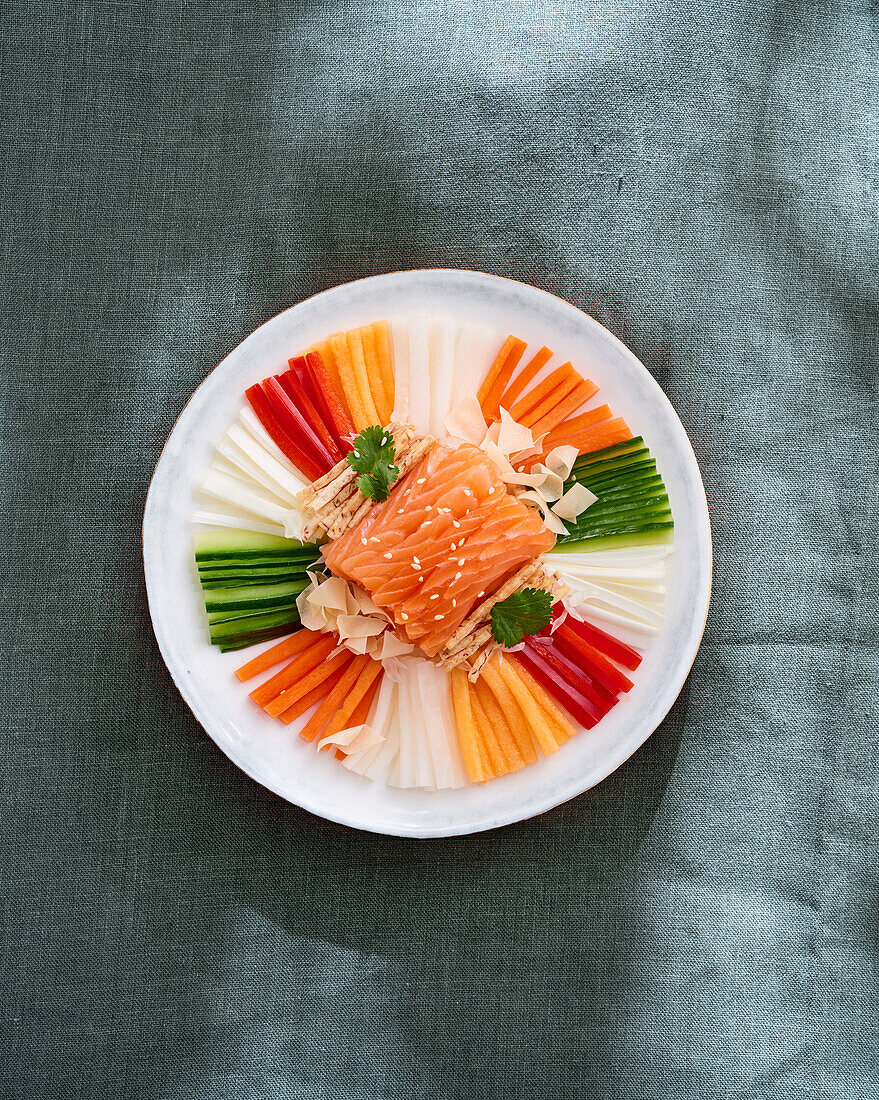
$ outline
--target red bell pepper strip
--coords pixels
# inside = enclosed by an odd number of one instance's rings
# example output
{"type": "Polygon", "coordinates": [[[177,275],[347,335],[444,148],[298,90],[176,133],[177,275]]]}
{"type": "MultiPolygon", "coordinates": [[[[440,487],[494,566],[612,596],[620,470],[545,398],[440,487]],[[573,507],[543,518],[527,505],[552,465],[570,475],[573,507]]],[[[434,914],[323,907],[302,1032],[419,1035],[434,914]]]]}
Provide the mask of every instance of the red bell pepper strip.
{"type": "Polygon", "coordinates": [[[318,462],[323,465],[322,474],[335,465],[335,461],[276,378],[272,377],[264,381],[263,388],[277,419],[288,435],[296,436],[300,432],[303,440],[303,444],[318,462]]]}
{"type": "Polygon", "coordinates": [[[585,669],[560,650],[551,639],[535,635],[525,638],[526,648],[541,655],[546,662],[555,669],[577,690],[592,701],[605,713],[617,702],[616,696],[605,688],[592,673],[591,670],[585,669]]]}
{"type": "Polygon", "coordinates": [[[634,686],[632,681],[605,656],[584,640],[565,624],[557,629],[553,636],[553,642],[577,664],[584,668],[612,694],[617,695],[628,691],[634,686]]]}
{"type": "Polygon", "coordinates": [[[300,445],[284,430],[274,413],[261,385],[257,384],[246,389],[246,396],[260,422],[279,448],[297,469],[309,480],[315,480],[325,472],[316,460],[304,451],[300,445]]]}
{"type": "Polygon", "coordinates": [[[636,670],[642,662],[642,657],[638,652],[622,642],[589,623],[579,621],[569,614],[564,624],[586,642],[623,666],[632,671],[636,670]]]}
{"type": "Polygon", "coordinates": [[[517,652],[515,656],[535,678],[571,715],[575,720],[588,729],[593,728],[606,712],[601,711],[593,702],[571,687],[564,677],[546,663],[539,654],[527,648],[517,652]]]}
{"type": "Polygon", "coordinates": [[[344,451],[357,433],[344,403],[337,391],[325,364],[319,353],[311,349],[305,356],[308,369],[314,381],[314,391],[317,407],[321,410],[337,441],[344,451]]]}
{"type": "Polygon", "coordinates": [[[291,400],[299,409],[316,435],[333,458],[335,464],[343,457],[339,448],[312,402],[299,372],[292,368],[282,375],[275,376],[291,400]]]}

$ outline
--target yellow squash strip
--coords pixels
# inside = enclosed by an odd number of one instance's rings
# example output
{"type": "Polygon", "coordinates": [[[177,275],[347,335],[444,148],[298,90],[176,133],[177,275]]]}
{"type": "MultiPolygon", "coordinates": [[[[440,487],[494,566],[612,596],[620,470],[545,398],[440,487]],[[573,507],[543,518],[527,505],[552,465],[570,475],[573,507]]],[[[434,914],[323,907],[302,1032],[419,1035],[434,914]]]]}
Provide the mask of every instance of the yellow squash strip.
{"type": "Polygon", "coordinates": [[[394,374],[389,323],[385,320],[376,322],[371,326],[374,336],[374,340],[380,376],[382,380],[383,404],[379,409],[383,425],[390,422],[394,406],[395,396],[394,374]]]}
{"type": "Polygon", "coordinates": [[[517,662],[517,671],[530,695],[538,705],[545,716],[552,729],[554,738],[560,746],[572,737],[575,731],[566,714],[549,694],[525,668],[517,662]]]}
{"type": "Polygon", "coordinates": [[[363,326],[359,331],[368,383],[372,400],[377,414],[376,422],[383,425],[387,423],[384,411],[384,398],[383,383],[378,363],[375,342],[374,326],[363,326]]]}
{"type": "Polygon", "coordinates": [[[498,667],[500,658],[496,655],[482,669],[482,677],[496,700],[508,724],[519,749],[527,764],[535,763],[538,758],[534,745],[531,727],[511,691],[501,676],[498,667]]]}
{"type": "Polygon", "coordinates": [[[358,432],[373,423],[369,418],[366,408],[361,400],[354,369],[345,333],[339,332],[329,336],[329,341],[340,380],[341,391],[347,404],[354,425],[358,432]]]}
{"type": "Polygon", "coordinates": [[[482,782],[489,778],[480,751],[479,740],[471,708],[470,687],[465,673],[459,669],[451,671],[452,696],[460,747],[469,779],[474,782],[482,782]]]}
{"type": "Polygon", "coordinates": [[[365,414],[368,418],[365,426],[379,423],[379,415],[373,399],[364,353],[364,349],[361,329],[352,329],[345,334],[356,385],[365,414]]]}
{"type": "Polygon", "coordinates": [[[539,746],[546,755],[550,755],[558,751],[559,743],[543,710],[537,704],[531,694],[530,688],[521,677],[513,661],[504,658],[500,662],[499,668],[500,674],[512,693],[531,726],[539,746]]]}
{"type": "Polygon", "coordinates": [[[338,365],[329,340],[325,340],[313,346],[313,350],[319,354],[325,365],[336,390],[350,417],[351,410],[346,397],[346,392],[341,379],[338,365]]]}
{"type": "Polygon", "coordinates": [[[490,725],[510,771],[516,771],[526,766],[526,761],[519,749],[509,724],[490,689],[481,678],[476,684],[476,690],[483,710],[490,725]]]}

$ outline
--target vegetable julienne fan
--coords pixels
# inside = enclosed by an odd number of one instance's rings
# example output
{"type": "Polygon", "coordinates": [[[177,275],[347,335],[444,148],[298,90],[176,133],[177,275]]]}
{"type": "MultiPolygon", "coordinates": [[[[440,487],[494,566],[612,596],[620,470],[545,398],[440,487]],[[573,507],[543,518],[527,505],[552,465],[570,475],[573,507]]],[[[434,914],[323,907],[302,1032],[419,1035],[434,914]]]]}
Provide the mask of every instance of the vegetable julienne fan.
{"type": "Polygon", "coordinates": [[[255,704],[286,725],[305,717],[300,736],[334,755],[351,771],[396,787],[447,788],[496,778],[558,751],[580,726],[592,728],[631,687],[644,650],[663,623],[667,558],[672,551],[673,523],[665,484],[645,443],[597,397],[598,388],[544,346],[533,354],[512,334],[501,344],[487,329],[444,317],[415,316],[336,333],[289,361],[288,369],[249,388],[237,422],[228,429],[199,488],[195,553],[212,642],[225,652],[273,641],[237,671],[255,704]]]}

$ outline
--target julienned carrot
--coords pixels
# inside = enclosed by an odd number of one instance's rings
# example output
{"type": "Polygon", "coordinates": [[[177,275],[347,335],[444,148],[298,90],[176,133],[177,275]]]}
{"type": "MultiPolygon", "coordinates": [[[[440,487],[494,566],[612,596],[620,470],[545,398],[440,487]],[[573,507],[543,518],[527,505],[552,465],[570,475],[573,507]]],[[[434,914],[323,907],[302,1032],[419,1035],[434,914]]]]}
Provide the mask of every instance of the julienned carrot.
{"type": "Polygon", "coordinates": [[[355,431],[346,403],[321,353],[312,348],[305,356],[308,369],[313,381],[316,402],[322,410],[336,440],[343,452],[355,431]]]}
{"type": "MultiPolygon", "coordinates": [[[[368,718],[372,702],[381,684],[382,676],[378,674],[368,689],[349,717],[343,729],[351,728],[365,724],[368,718]]],[[[343,746],[336,746],[336,757],[343,760],[350,752],[343,746]]]]}
{"type": "Polygon", "coordinates": [[[484,680],[480,678],[475,685],[484,711],[506,762],[509,771],[518,771],[526,765],[525,759],[519,748],[510,726],[495,697],[484,680]]]}
{"type": "Polygon", "coordinates": [[[516,366],[520,360],[527,346],[524,342],[509,334],[478,391],[478,399],[486,420],[498,415],[500,398],[516,366]]]}
{"type": "Polygon", "coordinates": [[[368,419],[367,423],[371,425],[379,423],[379,415],[374,401],[364,354],[363,329],[354,329],[348,331],[345,335],[356,383],[363,408],[368,419]]]}
{"type": "Polygon", "coordinates": [[[471,708],[470,686],[465,673],[458,668],[451,671],[452,697],[460,748],[469,779],[473,782],[483,782],[488,776],[479,748],[479,740],[471,708]]]}
{"type": "Polygon", "coordinates": [[[592,395],[594,391],[590,383],[581,380],[562,397],[551,409],[530,425],[533,435],[537,437],[551,431],[586,402],[592,395]]]}
{"type": "Polygon", "coordinates": [[[290,437],[277,418],[261,385],[254,385],[245,391],[246,396],[260,422],[278,447],[300,472],[310,480],[315,480],[324,472],[316,459],[307,454],[297,442],[290,437]]]}
{"type": "Polygon", "coordinates": [[[509,688],[500,675],[497,666],[497,660],[493,659],[482,669],[482,677],[495,697],[520,751],[527,764],[537,762],[537,756],[529,724],[509,688]]]}
{"type": "Polygon", "coordinates": [[[237,678],[243,682],[271,668],[275,665],[294,656],[309,645],[320,635],[308,629],[301,629],[252,659],[236,671],[237,678]]]}
{"type": "Polygon", "coordinates": [[[632,438],[632,433],[625,421],[620,417],[600,423],[577,433],[565,441],[577,447],[579,454],[590,453],[632,438]]]}
{"type": "Polygon", "coordinates": [[[394,369],[391,346],[390,329],[388,321],[384,320],[373,323],[372,326],[379,369],[382,379],[385,402],[384,408],[379,410],[383,418],[381,424],[387,424],[392,416],[395,398],[394,369]]]}
{"type": "Polygon", "coordinates": [[[372,658],[367,654],[356,656],[346,668],[344,672],[320,705],[315,713],[300,732],[300,736],[312,742],[344,700],[356,682],[362,670],[372,658]]]}
{"type": "Polygon", "coordinates": [[[529,690],[530,685],[526,685],[519,672],[521,666],[503,657],[499,665],[499,671],[529,722],[540,747],[545,754],[549,755],[558,751],[559,745],[553,729],[542,710],[529,690]]]}
{"type": "Polygon", "coordinates": [[[578,392],[579,377],[572,369],[568,377],[562,380],[559,385],[536,405],[522,416],[521,423],[530,427],[539,423],[560,404],[568,399],[570,394],[578,392]]]}
{"type": "Polygon", "coordinates": [[[551,395],[557,392],[560,386],[570,380],[576,373],[569,361],[556,369],[539,382],[510,409],[511,416],[520,423],[525,423],[525,417],[533,410],[537,408],[551,395]]]}
{"type": "Polygon", "coordinates": [[[484,755],[486,773],[489,778],[495,778],[508,772],[509,767],[502,751],[494,736],[489,719],[482,704],[481,698],[473,685],[468,685],[470,696],[470,704],[481,750],[484,755]]]}
{"type": "Polygon", "coordinates": [[[300,674],[294,682],[264,705],[265,712],[274,717],[278,717],[290,708],[301,698],[305,696],[339,667],[345,667],[350,659],[350,651],[342,649],[332,654],[315,666],[305,675],[300,674]]]}
{"type": "Polygon", "coordinates": [[[329,342],[339,374],[341,389],[350,413],[355,429],[359,431],[371,423],[361,398],[345,332],[339,332],[329,336],[329,342]]]}
{"type": "Polygon", "coordinates": [[[552,357],[552,352],[550,348],[543,346],[535,355],[513,378],[501,398],[500,405],[509,411],[512,406],[543,367],[552,357]]]}
{"type": "Polygon", "coordinates": [[[336,394],[345,414],[346,419],[351,423],[351,416],[340,374],[333,350],[328,339],[324,340],[312,347],[306,354],[306,360],[312,354],[316,355],[324,368],[331,383],[331,389],[336,394]]]}
{"type": "Polygon", "coordinates": [[[604,404],[575,417],[564,420],[549,432],[544,443],[545,447],[551,448],[560,444],[570,435],[601,422],[610,419],[612,415],[610,407],[604,404]]]}
{"type": "Polygon", "coordinates": [[[279,672],[250,693],[250,697],[259,705],[263,707],[293,684],[300,677],[322,662],[337,643],[336,636],[328,634],[319,634],[316,640],[299,654],[279,672]]]}
{"type": "Polygon", "coordinates": [[[310,691],[299,699],[278,717],[283,723],[288,725],[326,697],[344,673],[350,662],[340,662],[310,691]]]}
{"type": "Polygon", "coordinates": [[[333,736],[350,726],[352,716],[358,705],[369,691],[377,679],[383,675],[383,667],[380,661],[371,660],[363,667],[357,680],[336,711],[328,721],[322,733],[322,737],[333,736]]]}

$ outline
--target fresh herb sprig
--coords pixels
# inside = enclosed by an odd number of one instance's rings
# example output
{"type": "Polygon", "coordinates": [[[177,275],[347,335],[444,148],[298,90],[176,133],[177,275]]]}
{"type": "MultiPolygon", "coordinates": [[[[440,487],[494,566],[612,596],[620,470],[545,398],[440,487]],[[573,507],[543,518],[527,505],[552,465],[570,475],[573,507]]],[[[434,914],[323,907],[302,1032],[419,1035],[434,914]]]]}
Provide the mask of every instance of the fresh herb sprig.
{"type": "Polygon", "coordinates": [[[503,646],[509,648],[516,645],[523,640],[524,636],[537,633],[549,624],[552,618],[552,596],[550,592],[540,589],[526,587],[514,593],[506,599],[495,604],[491,610],[491,626],[494,639],[503,646]]]}
{"type": "Polygon", "coordinates": [[[395,440],[391,432],[378,425],[373,425],[363,429],[353,441],[353,448],[346,457],[351,468],[360,475],[356,480],[356,484],[365,497],[379,503],[387,499],[390,488],[399,475],[399,469],[394,463],[396,452],[395,440]]]}

